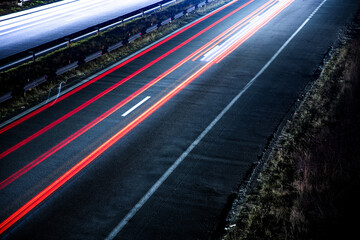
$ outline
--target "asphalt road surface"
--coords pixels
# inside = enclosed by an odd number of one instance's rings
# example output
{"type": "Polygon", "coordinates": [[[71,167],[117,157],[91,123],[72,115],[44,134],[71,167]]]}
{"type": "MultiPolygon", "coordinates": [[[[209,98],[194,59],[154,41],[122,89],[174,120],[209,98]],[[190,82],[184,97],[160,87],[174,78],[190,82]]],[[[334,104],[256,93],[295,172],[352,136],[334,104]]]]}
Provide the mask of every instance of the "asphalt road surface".
{"type": "Polygon", "coordinates": [[[133,0],[129,1],[109,0],[66,0],[38,8],[31,9],[24,14],[16,13],[0,17],[0,59],[7,57],[20,52],[24,51],[82,30],[124,15],[155,3],[160,2],[160,0],[133,0]]]}
{"type": "Polygon", "coordinates": [[[81,87],[71,91],[52,102],[0,129],[0,231],[2,239],[208,239],[218,225],[228,197],[243,180],[252,163],[257,161],[270,137],[310,80],[329,48],[360,6],[360,2],[351,0],[240,0],[233,2],[188,26],[91,79],[81,87]]]}

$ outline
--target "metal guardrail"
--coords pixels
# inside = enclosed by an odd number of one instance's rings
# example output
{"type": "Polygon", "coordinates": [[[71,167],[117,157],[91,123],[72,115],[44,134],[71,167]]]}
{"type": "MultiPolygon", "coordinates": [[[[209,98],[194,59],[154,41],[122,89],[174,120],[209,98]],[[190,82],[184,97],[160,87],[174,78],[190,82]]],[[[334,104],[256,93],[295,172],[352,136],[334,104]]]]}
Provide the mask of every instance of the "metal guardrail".
{"type": "Polygon", "coordinates": [[[69,64],[56,70],[56,75],[60,75],[64,73],[74,69],[79,66],[78,63],[80,62],[76,61],[74,62],[69,64]]]}
{"type": "MultiPolygon", "coordinates": [[[[133,35],[129,37],[125,41],[121,41],[102,50],[95,52],[84,57],[84,58],[57,69],[54,73],[50,74],[60,75],[65,73],[71,70],[76,68],[85,62],[86,63],[91,61],[103,55],[104,53],[113,51],[123,46],[126,42],[130,43],[130,42],[134,41],[142,36],[141,32],[133,35]]],[[[206,3],[206,0],[204,0],[196,5],[189,8],[183,10],[183,11],[176,14],[171,18],[171,17],[164,20],[159,23],[145,29],[144,32],[146,34],[151,32],[155,30],[159,27],[170,23],[174,19],[179,18],[184,15],[193,11],[197,8],[203,7],[206,3]]],[[[49,76],[45,75],[44,76],[33,81],[27,83],[23,88],[23,92],[35,87],[47,81],[48,77],[49,76]]],[[[0,97],[0,103],[4,102],[10,99],[15,95],[16,95],[19,89],[8,92],[0,97]]],[[[42,51],[43,52],[50,51],[59,46],[63,46],[60,44],[47,49],[42,51]]],[[[63,43],[64,45],[69,44],[69,38],[67,41],[63,43]]],[[[171,4],[177,0],[173,0],[166,3],[171,4]]],[[[30,59],[37,56],[34,52],[30,59]]],[[[121,20],[120,23],[122,23],[126,20],[121,20]]],[[[214,0],[207,0],[208,2],[214,0]]],[[[96,32],[100,30],[97,28],[96,32]]],[[[88,33],[84,35],[88,35],[88,33]]],[[[77,37],[79,38],[83,36],[77,37]]]]}
{"type": "Polygon", "coordinates": [[[30,82],[24,86],[24,90],[26,91],[30,90],[30,89],[35,87],[41,84],[42,83],[46,82],[48,77],[45,74],[44,76],[35,80],[31,82],[30,82]]]}
{"type": "Polygon", "coordinates": [[[87,56],[84,60],[86,63],[95,59],[101,56],[102,55],[102,51],[97,51],[99,52],[96,52],[87,56]]]}
{"type": "Polygon", "coordinates": [[[133,35],[128,38],[128,41],[129,43],[141,37],[141,32],[138,33],[133,35]]]}
{"type": "Polygon", "coordinates": [[[181,12],[177,13],[174,17],[174,19],[177,19],[183,16],[184,14],[184,12],[181,12]]]}
{"type": "Polygon", "coordinates": [[[191,7],[186,10],[186,13],[189,13],[195,10],[195,6],[191,7]]]}
{"type": "Polygon", "coordinates": [[[4,102],[12,98],[12,92],[11,91],[1,96],[0,97],[0,103],[4,102]]]}
{"type": "Polygon", "coordinates": [[[150,27],[145,30],[145,33],[149,33],[153,31],[157,30],[158,26],[157,25],[153,25],[155,26],[150,27]]]}
{"type": "Polygon", "coordinates": [[[160,24],[161,26],[165,25],[171,22],[171,18],[167,18],[169,19],[163,20],[160,24]]]}
{"type": "Polygon", "coordinates": [[[113,45],[108,48],[108,52],[110,52],[119,48],[123,46],[123,41],[121,41],[113,45]]]}
{"type": "Polygon", "coordinates": [[[201,7],[205,6],[206,2],[204,1],[202,2],[200,2],[197,6],[197,8],[201,8],[201,7]]]}
{"type": "Polygon", "coordinates": [[[113,19],[77,32],[60,38],[41,45],[13,55],[0,60],[0,71],[2,71],[23,63],[29,61],[33,60],[40,56],[44,55],[50,52],[68,45],[70,41],[75,42],[85,38],[89,36],[97,34],[100,32],[123,23],[130,20],[143,15],[148,14],[158,9],[168,5],[177,1],[178,0],[163,0],[156,3],[148,6],[118,17],[113,19]]]}

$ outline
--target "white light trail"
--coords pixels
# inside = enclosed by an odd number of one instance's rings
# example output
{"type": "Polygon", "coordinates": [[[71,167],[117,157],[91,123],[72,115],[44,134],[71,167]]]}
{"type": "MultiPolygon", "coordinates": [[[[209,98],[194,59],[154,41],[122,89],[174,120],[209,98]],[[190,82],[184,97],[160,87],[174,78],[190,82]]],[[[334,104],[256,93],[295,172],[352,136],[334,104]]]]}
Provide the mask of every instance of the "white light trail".
{"type": "Polygon", "coordinates": [[[232,100],[220,113],[208,126],[187,149],[168,169],[155,183],[143,197],[139,201],[128,213],[110,233],[104,240],[113,240],[117,235],[127,224],[151,197],[158,189],[183,161],[208,133],[222,118],[240,98],[253,84],[257,79],[273,62],[287,46],[309,21],[311,18],[321,7],[327,0],[323,0],[323,1],[312,13],[292,35],[281,47],[263,67],[247,84],[232,100]]]}
{"type": "Polygon", "coordinates": [[[13,17],[11,18],[0,21],[0,36],[25,29],[29,27],[37,26],[51,22],[57,23],[57,28],[59,23],[71,21],[71,19],[77,19],[82,20],[86,19],[90,16],[98,16],[105,12],[115,11],[117,9],[129,9],[129,12],[160,1],[158,0],[135,0],[129,1],[107,0],[99,1],[101,0],[79,0],[60,5],[56,5],[39,11],[35,11],[31,13],[13,17]]]}
{"type": "Polygon", "coordinates": [[[208,62],[215,58],[224,52],[237,41],[242,38],[244,37],[263,23],[263,21],[280,9],[291,1],[292,0],[281,0],[276,3],[276,4],[272,6],[264,12],[261,15],[257,16],[248,23],[236,33],[228,38],[227,40],[220,45],[218,45],[208,52],[202,57],[200,61],[208,62]]]}

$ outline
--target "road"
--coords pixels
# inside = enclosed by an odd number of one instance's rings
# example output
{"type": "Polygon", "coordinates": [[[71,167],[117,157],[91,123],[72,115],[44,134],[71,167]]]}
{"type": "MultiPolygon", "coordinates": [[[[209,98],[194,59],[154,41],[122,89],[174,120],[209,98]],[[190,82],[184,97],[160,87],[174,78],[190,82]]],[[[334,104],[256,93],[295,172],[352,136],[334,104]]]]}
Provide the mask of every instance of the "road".
{"type": "Polygon", "coordinates": [[[96,25],[116,18],[161,1],[159,0],[135,0],[129,1],[107,0],[102,1],[96,0],[66,0],[54,4],[50,4],[45,7],[34,8],[24,13],[16,13],[0,17],[0,59],[19,53],[71,34],[96,25]]]}
{"type": "Polygon", "coordinates": [[[359,1],[341,0],[238,0],[231,3],[111,67],[78,88],[72,90],[52,102],[0,129],[0,231],[4,239],[208,239],[217,227],[228,198],[244,179],[253,162],[257,161],[269,138],[312,78],[327,51],[337,38],[339,32],[350,20],[360,6],[359,1]]]}

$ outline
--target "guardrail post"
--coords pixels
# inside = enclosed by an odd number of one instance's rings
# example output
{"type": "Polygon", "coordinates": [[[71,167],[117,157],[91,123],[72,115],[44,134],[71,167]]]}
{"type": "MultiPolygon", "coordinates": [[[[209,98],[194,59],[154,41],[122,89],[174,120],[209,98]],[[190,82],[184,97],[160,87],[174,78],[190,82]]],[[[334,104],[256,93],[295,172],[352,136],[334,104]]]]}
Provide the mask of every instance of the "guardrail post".
{"type": "Polygon", "coordinates": [[[95,27],[95,30],[97,30],[97,35],[99,36],[101,34],[100,29],[99,27],[95,27]]]}
{"type": "MultiPolygon", "coordinates": [[[[43,55],[48,52],[61,47],[66,44],[69,49],[71,46],[71,41],[73,37],[75,43],[79,39],[95,32],[93,27],[89,28],[90,32],[88,32],[78,37],[76,36],[83,33],[78,32],[67,37],[62,37],[56,40],[62,41],[62,43],[58,45],[43,50],[44,47],[47,47],[46,44],[42,45],[37,48],[37,55],[43,55]]],[[[28,50],[26,50],[20,53],[27,56],[23,58],[6,65],[0,67],[0,71],[1,71],[15,65],[29,60],[30,57],[29,54],[32,54],[32,61],[35,62],[36,60],[35,52],[30,51],[27,55],[28,50]]],[[[163,10],[164,5],[167,6],[169,2],[173,3],[174,2],[176,3],[181,1],[175,0],[171,1],[159,1],[151,5],[153,8],[145,11],[146,8],[140,9],[140,12],[144,18],[147,12],[152,12],[155,6],[159,6],[160,10],[163,10]]],[[[120,20],[116,22],[104,27],[104,28],[115,26],[115,25],[125,27],[125,20],[121,17],[116,18],[110,21],[116,21],[117,19],[120,20]]],[[[170,23],[172,19],[171,16],[157,25],[161,26],[170,23]]],[[[97,35],[101,34],[100,27],[96,27],[97,35]]],[[[180,15],[176,15],[175,19],[182,16],[186,11],[182,11],[180,15]]],[[[201,0],[206,4],[211,2],[215,0],[201,0]]],[[[148,32],[153,31],[153,28],[148,28],[147,30],[148,32]]],[[[137,16],[139,15],[139,10],[135,11],[137,16]]],[[[25,0],[18,0],[21,1],[27,1],[25,0]]],[[[107,48],[101,48],[104,50],[107,48]]],[[[123,15],[124,17],[128,15],[123,15]]]]}
{"type": "Polygon", "coordinates": [[[123,26],[124,26],[124,19],[123,18],[119,18],[120,23],[121,21],[120,25],[123,26]]]}
{"type": "Polygon", "coordinates": [[[71,39],[70,38],[65,38],[65,39],[67,42],[68,49],[69,48],[71,47],[71,39]]]}
{"type": "Polygon", "coordinates": [[[36,51],[29,51],[30,54],[32,54],[32,59],[35,64],[36,59],[35,52],[36,51]]]}

